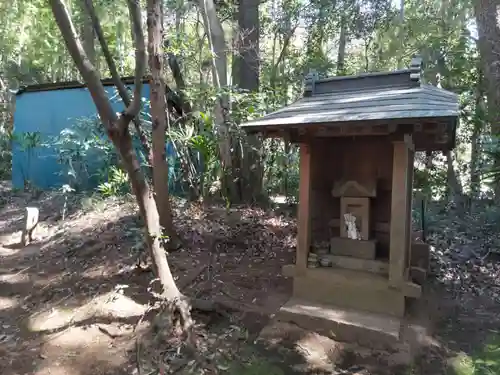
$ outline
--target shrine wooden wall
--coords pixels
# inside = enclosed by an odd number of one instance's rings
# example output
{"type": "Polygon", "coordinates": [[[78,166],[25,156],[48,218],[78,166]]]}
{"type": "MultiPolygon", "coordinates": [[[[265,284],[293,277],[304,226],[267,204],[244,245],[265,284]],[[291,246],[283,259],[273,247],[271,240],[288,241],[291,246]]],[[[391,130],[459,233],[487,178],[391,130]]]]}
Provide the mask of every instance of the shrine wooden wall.
{"type": "Polygon", "coordinates": [[[348,137],[328,138],[316,138],[311,143],[311,221],[312,243],[327,241],[334,236],[339,236],[340,210],[340,198],[335,198],[330,194],[335,182],[341,180],[354,180],[362,184],[375,180],[377,188],[377,197],[371,199],[371,238],[378,239],[377,257],[388,258],[389,252],[389,232],[390,224],[393,153],[393,143],[385,137],[379,136],[364,136],[355,138],[348,137]]]}

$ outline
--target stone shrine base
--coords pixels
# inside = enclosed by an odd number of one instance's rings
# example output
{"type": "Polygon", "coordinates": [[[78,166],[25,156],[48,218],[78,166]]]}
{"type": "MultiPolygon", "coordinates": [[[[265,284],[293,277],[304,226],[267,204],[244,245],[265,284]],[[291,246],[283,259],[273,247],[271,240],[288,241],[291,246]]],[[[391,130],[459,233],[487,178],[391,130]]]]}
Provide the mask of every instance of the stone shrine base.
{"type": "Polygon", "coordinates": [[[393,348],[398,344],[400,335],[401,321],[399,318],[358,311],[334,306],[317,303],[313,303],[296,298],[292,298],[281,308],[276,317],[280,321],[293,323],[302,328],[313,331],[338,341],[356,343],[362,346],[379,349],[389,349],[393,348]]]}
{"type": "Polygon", "coordinates": [[[319,303],[343,308],[368,312],[402,318],[405,314],[405,297],[419,298],[421,294],[421,286],[409,281],[405,282],[397,289],[391,286],[387,277],[383,275],[370,272],[345,269],[339,267],[317,268],[306,268],[302,273],[298,273],[295,265],[288,265],[283,267],[283,275],[293,278],[293,297],[314,304],[319,303]]]}

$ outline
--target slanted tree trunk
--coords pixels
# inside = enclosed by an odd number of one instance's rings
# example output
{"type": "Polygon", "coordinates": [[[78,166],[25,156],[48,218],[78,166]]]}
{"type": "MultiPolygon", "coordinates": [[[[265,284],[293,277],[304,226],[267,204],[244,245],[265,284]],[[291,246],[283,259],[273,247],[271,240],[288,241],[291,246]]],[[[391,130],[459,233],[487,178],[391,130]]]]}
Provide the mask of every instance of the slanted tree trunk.
{"type": "Polygon", "coordinates": [[[156,203],[160,216],[160,222],[168,235],[168,249],[177,249],[180,245],[179,240],[174,229],[168,188],[168,164],[166,156],[166,144],[167,110],[165,90],[164,73],[163,69],[164,63],[162,46],[163,42],[163,10],[161,0],[148,0],[147,26],[148,28],[148,44],[149,66],[151,72],[150,89],[150,101],[152,124],[153,166],[153,180],[155,191],[156,203]]]}
{"type": "Polygon", "coordinates": [[[92,64],[96,65],[96,61],[95,38],[92,22],[88,17],[85,17],[86,9],[86,2],[89,0],[79,0],[78,4],[82,13],[80,25],[82,39],[82,43],[85,51],[88,57],[92,64]]]}
{"type": "Polygon", "coordinates": [[[141,106],[141,98],[142,78],[146,66],[144,39],[141,22],[141,12],[137,0],[128,0],[128,4],[131,15],[133,29],[136,35],[135,43],[136,51],[135,87],[133,100],[123,113],[117,115],[113,109],[95,68],[87,56],[76,33],[66,6],[63,0],[49,0],[50,5],[56,21],[68,50],[87,86],[101,120],[111,141],[117,150],[129,175],[133,191],[136,197],[140,212],[144,220],[146,241],[152,256],[154,268],[162,286],[162,296],[170,304],[172,312],[178,313],[181,323],[186,330],[191,326],[190,310],[189,305],[178,289],[171,273],[165,252],[160,241],[162,236],[158,212],[152,192],[141,170],[140,164],[132,144],[132,138],[129,131],[129,125],[132,119],[139,113],[141,106]]]}

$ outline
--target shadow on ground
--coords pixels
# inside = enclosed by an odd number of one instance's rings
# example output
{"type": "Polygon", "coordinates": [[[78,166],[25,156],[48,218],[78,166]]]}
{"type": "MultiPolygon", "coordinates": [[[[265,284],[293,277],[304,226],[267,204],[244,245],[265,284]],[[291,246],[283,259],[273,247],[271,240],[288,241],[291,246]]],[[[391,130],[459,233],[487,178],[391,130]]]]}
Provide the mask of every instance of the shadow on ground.
{"type": "MultiPolygon", "coordinates": [[[[2,236],[0,280],[0,317],[3,329],[0,339],[0,373],[7,375],[22,374],[132,374],[137,362],[135,343],[136,337],[146,333],[154,314],[148,314],[137,328],[137,321],[144,315],[149,296],[146,291],[153,277],[150,272],[137,272],[134,267],[142,242],[136,212],[118,207],[97,214],[76,216],[62,223],[47,218],[36,242],[25,248],[18,247],[16,237],[22,221],[22,209],[7,207],[0,216],[7,223],[2,236]]],[[[291,363],[304,364],[304,358],[290,350],[285,353],[253,342],[260,329],[267,324],[269,311],[275,311],[288,296],[290,287],[289,282],[281,277],[279,270],[283,263],[291,261],[291,253],[285,239],[295,229],[266,223],[266,219],[244,212],[228,214],[233,222],[225,223],[226,217],[208,228],[185,221],[189,227],[181,229],[187,248],[171,255],[170,262],[179,285],[190,295],[215,297],[232,301],[235,309],[229,317],[214,319],[213,314],[197,316],[203,335],[216,336],[237,324],[245,334],[234,341],[232,337],[227,339],[229,362],[225,371],[256,371],[256,365],[289,374],[291,363]],[[238,308],[253,305],[253,311],[238,308]],[[260,233],[256,239],[254,231],[260,233]]]]}

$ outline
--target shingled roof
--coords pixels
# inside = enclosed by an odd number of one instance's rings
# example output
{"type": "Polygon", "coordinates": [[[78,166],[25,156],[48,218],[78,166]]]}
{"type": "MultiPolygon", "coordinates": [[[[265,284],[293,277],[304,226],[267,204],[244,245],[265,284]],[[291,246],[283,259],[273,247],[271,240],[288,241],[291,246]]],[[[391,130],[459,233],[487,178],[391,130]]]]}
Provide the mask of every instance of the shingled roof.
{"type": "MultiPolygon", "coordinates": [[[[302,98],[290,105],[256,120],[241,124],[242,128],[250,133],[260,132],[268,134],[278,131],[297,130],[302,134],[310,128],[319,129],[319,135],[329,129],[328,134],[342,136],[351,133],[355,135],[388,134],[401,131],[413,133],[414,131],[432,133],[434,139],[431,143],[439,144],[438,148],[450,148],[454,146],[455,132],[459,114],[458,98],[456,94],[421,82],[422,62],[418,57],[413,59],[410,68],[393,72],[364,74],[353,76],[324,78],[320,79],[316,73],[311,73],[306,77],[304,94],[302,98]],[[387,125],[387,132],[382,131],[382,125],[387,125]],[[339,128],[335,134],[331,128],[339,128]]],[[[419,148],[430,149],[431,145],[423,145],[419,148]]]]}

